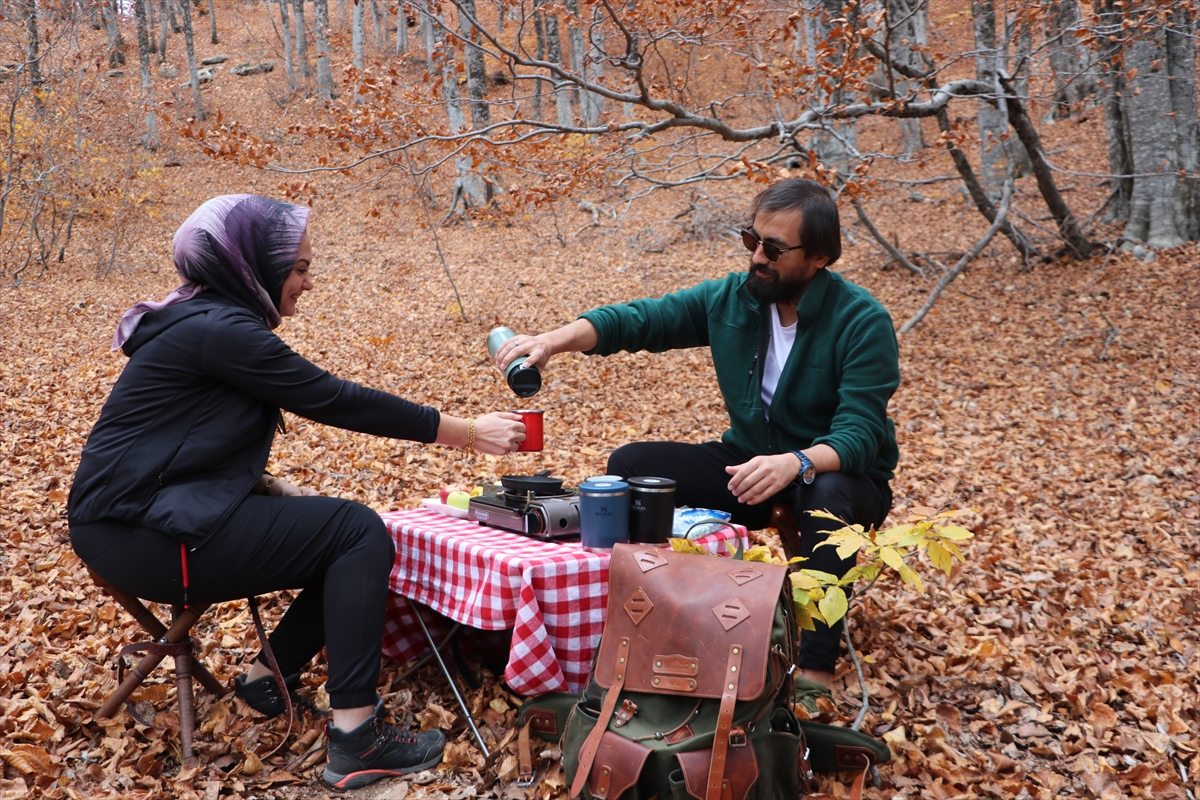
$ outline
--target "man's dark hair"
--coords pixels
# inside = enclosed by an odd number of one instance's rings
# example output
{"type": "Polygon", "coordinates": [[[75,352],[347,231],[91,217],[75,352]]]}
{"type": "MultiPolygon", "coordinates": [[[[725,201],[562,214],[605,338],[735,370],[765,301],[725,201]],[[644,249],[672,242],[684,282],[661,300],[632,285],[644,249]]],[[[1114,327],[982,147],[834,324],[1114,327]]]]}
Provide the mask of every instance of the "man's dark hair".
{"type": "Polygon", "coordinates": [[[796,209],[802,213],[798,241],[809,255],[824,255],[828,257],[827,267],[837,261],[841,254],[840,220],[837,206],[826,187],[810,179],[788,178],[773,184],[756,196],[752,202],[750,209],[751,225],[758,212],[773,212],[796,209]]]}

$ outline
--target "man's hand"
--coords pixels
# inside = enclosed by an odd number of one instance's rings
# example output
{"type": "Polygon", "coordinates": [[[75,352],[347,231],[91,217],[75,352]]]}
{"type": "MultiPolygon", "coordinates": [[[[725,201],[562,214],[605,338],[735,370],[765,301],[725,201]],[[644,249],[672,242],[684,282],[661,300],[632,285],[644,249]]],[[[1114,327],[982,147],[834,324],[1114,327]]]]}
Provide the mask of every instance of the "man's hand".
{"type": "Polygon", "coordinates": [[[784,489],[789,484],[796,479],[799,468],[799,459],[794,455],[788,454],[757,456],[742,464],[726,467],[726,472],[732,475],[728,488],[738,501],[752,505],[765,501],[784,489]]]}
{"type": "Polygon", "coordinates": [[[504,342],[496,353],[496,366],[503,370],[515,359],[523,355],[528,356],[526,365],[544,368],[551,356],[566,352],[585,352],[595,349],[598,343],[598,335],[592,324],[585,319],[578,319],[562,327],[536,336],[524,335],[517,335],[504,342]]]}
{"type": "Polygon", "coordinates": [[[546,338],[546,333],[538,336],[522,335],[517,335],[505,341],[497,351],[496,356],[496,364],[499,369],[504,370],[515,359],[523,355],[529,356],[524,364],[531,366],[544,367],[553,353],[546,338]]]}

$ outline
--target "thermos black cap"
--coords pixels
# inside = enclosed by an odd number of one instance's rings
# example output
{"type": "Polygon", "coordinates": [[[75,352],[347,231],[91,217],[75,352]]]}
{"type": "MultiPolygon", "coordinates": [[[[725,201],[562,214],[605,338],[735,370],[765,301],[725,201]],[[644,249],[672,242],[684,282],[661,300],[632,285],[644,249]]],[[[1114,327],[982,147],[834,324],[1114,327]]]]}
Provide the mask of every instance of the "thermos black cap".
{"type": "Polygon", "coordinates": [[[507,382],[510,388],[514,393],[523,398],[533,396],[540,390],[542,383],[540,371],[535,367],[526,367],[522,365],[510,372],[507,377],[507,382]]]}

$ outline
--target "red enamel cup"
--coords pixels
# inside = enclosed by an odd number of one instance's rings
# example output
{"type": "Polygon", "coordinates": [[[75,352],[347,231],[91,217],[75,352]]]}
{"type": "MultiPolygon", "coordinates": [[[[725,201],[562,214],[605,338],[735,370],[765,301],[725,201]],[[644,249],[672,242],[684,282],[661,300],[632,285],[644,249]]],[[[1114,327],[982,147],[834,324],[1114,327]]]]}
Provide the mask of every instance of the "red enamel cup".
{"type": "Polygon", "coordinates": [[[521,417],[526,427],[526,439],[518,446],[518,451],[541,451],[543,447],[543,412],[536,410],[518,410],[514,412],[521,417]]]}

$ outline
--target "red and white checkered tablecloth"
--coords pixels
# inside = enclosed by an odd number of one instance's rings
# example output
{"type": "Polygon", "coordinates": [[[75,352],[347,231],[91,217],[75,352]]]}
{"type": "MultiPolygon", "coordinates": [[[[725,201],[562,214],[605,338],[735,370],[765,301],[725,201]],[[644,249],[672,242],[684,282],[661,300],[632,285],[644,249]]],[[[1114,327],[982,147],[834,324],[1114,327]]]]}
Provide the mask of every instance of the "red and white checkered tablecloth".
{"type": "MultiPolygon", "coordinates": [[[[579,692],[583,687],[603,628],[607,598],[609,555],[584,551],[578,542],[549,543],[420,509],[384,513],[382,517],[397,544],[383,643],[383,654],[399,662],[411,661],[429,649],[405,598],[412,599],[456,621],[483,630],[514,629],[504,679],[513,690],[528,697],[556,691],[579,692]]],[[[744,527],[728,528],[695,541],[715,553],[728,554],[726,542],[749,546],[744,527]]],[[[437,639],[446,632],[442,626],[431,626],[430,633],[437,639]]]]}

